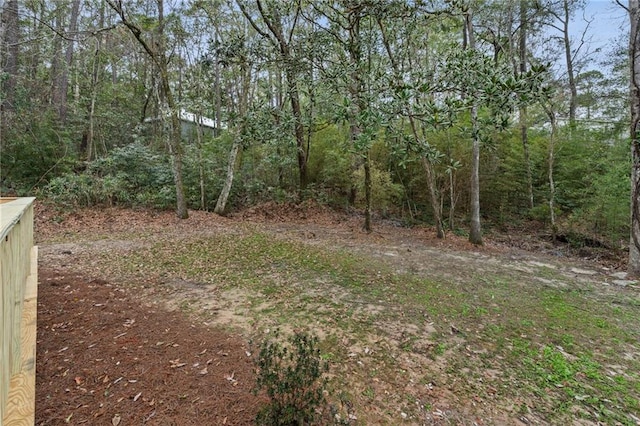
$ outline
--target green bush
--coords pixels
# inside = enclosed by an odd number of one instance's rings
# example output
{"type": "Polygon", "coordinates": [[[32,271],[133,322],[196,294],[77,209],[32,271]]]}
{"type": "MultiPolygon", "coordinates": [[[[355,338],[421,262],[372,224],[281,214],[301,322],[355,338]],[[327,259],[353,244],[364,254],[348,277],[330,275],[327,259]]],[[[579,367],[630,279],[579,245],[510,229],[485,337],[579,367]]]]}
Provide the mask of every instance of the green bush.
{"type": "Polygon", "coordinates": [[[26,195],[31,193],[34,189],[45,185],[54,178],[70,171],[74,167],[75,157],[72,140],[74,135],[68,129],[57,129],[53,118],[50,114],[44,113],[14,124],[0,137],[0,191],[26,195]]]}
{"type": "MultiPolygon", "coordinates": [[[[375,163],[372,163],[371,170],[372,194],[372,199],[373,209],[386,212],[401,204],[403,195],[403,188],[401,184],[394,183],[388,171],[379,169],[375,163]]],[[[353,173],[353,178],[357,185],[357,195],[356,204],[364,203],[365,192],[364,183],[364,166],[353,173]]]]}
{"type": "Polygon", "coordinates": [[[64,207],[92,206],[96,200],[96,192],[93,187],[94,183],[89,175],[85,174],[75,175],[77,174],[66,174],[52,179],[44,190],[44,195],[58,204],[64,207]]]}
{"type": "Polygon", "coordinates": [[[288,344],[284,345],[278,341],[279,333],[275,332],[274,340],[266,340],[262,343],[256,363],[258,371],[255,392],[265,390],[270,402],[257,414],[256,421],[257,425],[282,426],[288,426],[312,424],[317,420],[316,410],[326,404],[324,393],[326,382],[321,376],[328,371],[328,363],[321,359],[318,343],[318,338],[305,332],[296,332],[288,338],[288,344]]]}
{"type": "Polygon", "coordinates": [[[65,207],[82,207],[100,205],[140,206],[165,209],[173,205],[175,201],[173,178],[170,166],[166,156],[154,153],[150,148],[138,143],[134,143],[113,150],[109,156],[97,159],[87,165],[85,171],[78,173],[68,173],[51,180],[42,192],[44,196],[65,207]]]}
{"type": "Polygon", "coordinates": [[[607,154],[602,160],[603,166],[589,176],[590,184],[590,191],[583,201],[583,205],[573,211],[569,218],[571,229],[603,241],[612,246],[622,246],[626,244],[630,230],[630,172],[631,168],[630,151],[626,142],[619,142],[608,148],[607,154]]]}

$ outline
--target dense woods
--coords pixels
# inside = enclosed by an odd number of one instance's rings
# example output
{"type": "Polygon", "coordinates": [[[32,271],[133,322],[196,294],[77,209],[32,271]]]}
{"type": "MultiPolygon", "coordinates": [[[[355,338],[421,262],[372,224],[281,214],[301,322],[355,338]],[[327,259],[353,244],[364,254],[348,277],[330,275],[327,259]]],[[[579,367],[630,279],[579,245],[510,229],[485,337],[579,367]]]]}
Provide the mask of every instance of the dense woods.
{"type": "MultiPolygon", "coordinates": [[[[67,206],[112,205],[175,209],[182,218],[190,208],[222,213],[264,201],[299,201],[307,199],[364,212],[364,228],[373,229],[378,218],[434,225],[440,238],[451,232],[468,235],[472,243],[481,244],[483,226],[502,227],[532,221],[546,228],[550,236],[620,248],[629,246],[632,155],[630,134],[630,68],[638,73],[633,54],[638,38],[636,23],[631,42],[624,30],[607,52],[590,47],[590,26],[582,33],[573,29],[577,21],[592,19],[581,0],[425,0],[421,1],[369,0],[209,0],[205,1],[141,0],[5,0],[2,10],[2,51],[0,143],[0,192],[4,194],[37,194],[67,206]]],[[[610,7],[626,8],[637,24],[637,1],[610,7]]]]}

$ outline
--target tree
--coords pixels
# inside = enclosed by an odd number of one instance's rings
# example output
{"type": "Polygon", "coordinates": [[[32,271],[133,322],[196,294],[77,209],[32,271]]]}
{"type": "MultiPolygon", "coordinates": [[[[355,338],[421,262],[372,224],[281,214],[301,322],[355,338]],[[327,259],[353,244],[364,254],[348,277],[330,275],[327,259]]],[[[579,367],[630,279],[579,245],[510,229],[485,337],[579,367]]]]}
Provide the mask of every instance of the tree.
{"type": "Polygon", "coordinates": [[[631,275],[640,277],[640,13],[638,0],[629,0],[628,9],[630,20],[629,54],[630,70],[630,103],[631,119],[629,128],[631,141],[632,159],[631,182],[631,233],[628,268],[631,275]]]}
{"type": "Polygon", "coordinates": [[[226,174],[223,186],[218,196],[214,210],[218,214],[224,214],[236,174],[237,159],[247,139],[247,131],[251,118],[249,112],[251,108],[252,94],[255,88],[252,84],[254,77],[257,73],[256,52],[262,51],[263,46],[258,44],[255,35],[239,18],[233,11],[226,17],[227,25],[220,41],[215,40],[212,46],[214,60],[219,63],[213,67],[222,65],[226,84],[226,98],[228,102],[229,127],[233,137],[232,145],[229,153],[226,174]]]}
{"type": "Polygon", "coordinates": [[[66,123],[67,119],[68,102],[69,72],[72,65],[75,41],[74,39],[77,35],[78,19],[80,11],[80,0],[74,0],[72,4],[68,31],[63,31],[63,18],[67,13],[66,4],[59,2],[56,14],[56,30],[58,38],[55,43],[56,47],[53,60],[54,67],[52,101],[53,106],[57,109],[59,119],[62,124],[66,123]],[[63,50],[61,45],[62,37],[66,43],[66,47],[62,56],[63,50]]]}
{"type": "Polygon", "coordinates": [[[569,122],[571,127],[575,127],[576,116],[578,105],[578,93],[576,79],[576,75],[580,73],[577,68],[578,60],[581,55],[581,50],[589,43],[585,38],[591,21],[587,21],[587,25],[581,36],[577,46],[572,42],[570,28],[572,18],[576,10],[584,6],[584,0],[562,0],[548,8],[550,14],[554,17],[554,21],[548,24],[561,33],[560,40],[563,50],[570,96],[569,97],[569,122]]]}
{"type": "MultiPolygon", "coordinates": [[[[480,210],[480,187],[479,178],[480,156],[480,131],[478,117],[478,106],[475,99],[477,94],[473,93],[469,95],[474,98],[471,102],[470,108],[472,140],[471,176],[470,183],[471,205],[471,222],[469,240],[472,244],[479,245],[483,244],[481,227],[480,210]]],[[[471,12],[468,8],[463,10],[464,26],[464,34],[467,44],[465,47],[475,54],[475,36],[473,26],[473,17],[471,12]]]]}
{"type": "Polygon", "coordinates": [[[479,246],[483,243],[482,238],[480,207],[480,149],[482,144],[491,141],[493,131],[502,131],[508,127],[511,114],[516,109],[521,108],[534,101],[545,92],[540,90],[543,74],[546,70],[544,66],[532,66],[528,71],[515,74],[504,61],[496,62],[476,46],[476,35],[474,30],[473,11],[470,6],[470,2],[463,2],[457,12],[463,21],[463,35],[462,46],[456,46],[450,51],[439,77],[440,91],[451,97],[458,95],[463,110],[468,111],[472,146],[471,151],[470,202],[471,210],[470,242],[479,246]]]}
{"type": "Polygon", "coordinates": [[[16,90],[18,75],[19,35],[19,4],[17,0],[9,0],[4,6],[2,13],[2,31],[0,31],[1,55],[0,71],[7,74],[2,80],[2,92],[0,92],[0,113],[2,117],[0,120],[0,148],[2,145],[2,136],[10,119],[9,115],[15,110],[16,90]]]}
{"type": "Polygon", "coordinates": [[[261,27],[252,16],[248,10],[245,1],[235,0],[246,18],[254,29],[280,52],[279,62],[284,69],[288,95],[294,120],[294,134],[296,142],[299,177],[299,190],[300,196],[307,186],[307,153],[305,149],[305,137],[301,104],[298,86],[299,66],[292,47],[293,38],[299,21],[302,7],[300,0],[291,2],[269,2],[265,4],[260,0],[254,0],[265,28],[261,27]],[[283,12],[288,13],[290,21],[287,29],[284,24],[283,12]]]}
{"type": "Polygon", "coordinates": [[[437,187],[435,164],[441,157],[440,152],[428,142],[424,130],[427,125],[435,129],[439,124],[434,116],[433,93],[425,89],[433,85],[430,73],[413,69],[416,64],[422,62],[424,66],[428,66],[428,54],[418,51],[415,40],[420,38],[416,31],[427,31],[418,22],[425,17],[412,6],[400,3],[377,7],[375,16],[380,32],[383,46],[388,58],[391,71],[389,86],[397,105],[391,113],[391,122],[396,116],[407,117],[412,139],[410,146],[418,153],[426,176],[429,199],[435,222],[437,238],[445,238],[442,208],[442,199],[437,187]],[[393,28],[392,22],[403,30],[396,37],[398,46],[394,46],[390,29],[398,31],[398,28],[393,28]],[[431,111],[421,111],[426,105],[431,111]],[[407,69],[402,69],[403,62],[407,69]],[[411,22],[406,21],[413,18],[411,22]]]}
{"type": "MultiPolygon", "coordinates": [[[[183,169],[182,158],[181,131],[178,107],[174,99],[168,69],[170,58],[166,43],[164,31],[165,25],[163,0],[157,0],[158,19],[155,39],[148,40],[140,26],[133,22],[126,14],[121,0],[106,0],[109,5],[120,17],[123,23],[143,48],[158,69],[161,85],[161,92],[170,117],[170,134],[168,144],[169,153],[172,159],[173,172],[176,194],[177,216],[182,219],[188,218],[188,213],[184,189],[182,167],[183,169]]],[[[165,114],[161,113],[163,120],[165,114]]]]}
{"type": "MultiPolygon", "coordinates": [[[[337,115],[349,124],[349,137],[355,155],[354,170],[364,167],[365,212],[364,229],[369,233],[372,229],[372,210],[371,145],[381,122],[378,112],[373,106],[375,90],[373,53],[376,36],[373,31],[372,10],[376,3],[366,0],[343,0],[332,4],[328,2],[312,6],[317,11],[323,16],[312,23],[331,38],[337,48],[332,66],[324,70],[328,82],[343,98],[343,102],[337,115]],[[327,21],[326,27],[322,21],[327,21]]],[[[349,198],[352,204],[356,199],[356,185],[352,185],[349,198]]]]}

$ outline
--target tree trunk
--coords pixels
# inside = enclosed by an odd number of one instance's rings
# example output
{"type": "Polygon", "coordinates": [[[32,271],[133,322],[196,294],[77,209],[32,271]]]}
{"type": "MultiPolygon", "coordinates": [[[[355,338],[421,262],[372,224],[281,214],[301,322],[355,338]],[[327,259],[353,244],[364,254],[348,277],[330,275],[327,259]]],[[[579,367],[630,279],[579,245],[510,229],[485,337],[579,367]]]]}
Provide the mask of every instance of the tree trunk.
{"type": "MultiPolygon", "coordinates": [[[[60,84],[63,65],[62,54],[62,40],[60,36],[56,35],[55,34],[53,42],[53,56],[51,62],[51,94],[50,101],[55,109],[62,102],[61,97],[62,95],[59,86],[60,84]]],[[[63,5],[59,4],[57,6],[59,10],[55,12],[54,21],[54,26],[57,33],[63,33],[62,12],[63,5]]]]}
{"type": "Polygon", "coordinates": [[[434,175],[433,166],[424,154],[421,158],[422,164],[425,171],[432,209],[433,211],[437,238],[441,239],[445,238],[444,227],[442,217],[442,204],[438,197],[434,175]]]}
{"type": "Polygon", "coordinates": [[[176,214],[180,219],[184,219],[188,218],[188,212],[183,181],[183,170],[181,130],[178,107],[174,100],[173,93],[169,82],[168,63],[168,59],[166,55],[166,45],[164,35],[164,25],[163,0],[157,0],[158,9],[159,13],[158,18],[159,23],[158,28],[159,35],[158,48],[156,52],[156,62],[159,68],[162,88],[164,99],[169,110],[171,122],[171,129],[169,141],[169,153],[171,157],[174,181],[176,189],[176,214]]]}
{"type": "MultiPolygon", "coordinates": [[[[525,166],[526,172],[529,207],[531,210],[534,206],[533,183],[529,149],[528,134],[527,111],[526,106],[519,108],[519,121],[521,137],[523,148],[525,166]]],[[[520,0],[520,34],[518,51],[519,57],[519,72],[521,76],[527,72],[527,26],[528,22],[527,13],[527,0],[520,0]]]]}
{"type": "MultiPolygon", "coordinates": [[[[436,228],[437,238],[443,239],[445,236],[442,213],[442,201],[438,195],[434,170],[431,161],[423,154],[421,160],[427,178],[427,182],[436,228]]],[[[382,41],[394,72],[394,76],[397,84],[401,84],[403,80],[399,67],[391,48],[382,20],[378,19],[378,23],[382,37],[382,41]]],[[[413,136],[416,142],[421,140],[412,110],[412,105],[416,101],[412,100],[408,100],[404,106],[408,112],[407,114],[413,136]]],[[[423,128],[423,136],[425,132],[423,128]]]]}
{"type": "Polygon", "coordinates": [[[72,38],[76,36],[77,30],[77,25],[80,7],[80,0],[74,0],[72,7],[68,34],[71,39],[67,40],[67,44],[65,52],[65,60],[59,74],[59,80],[56,86],[59,92],[57,98],[57,104],[55,105],[58,111],[58,115],[61,122],[65,123],[67,119],[68,99],[69,71],[72,65],[74,46],[74,41],[72,38]]]}
{"type": "Polygon", "coordinates": [[[365,216],[364,229],[367,233],[372,231],[372,220],[371,216],[372,204],[372,189],[371,166],[370,151],[368,148],[365,153],[364,162],[364,171],[365,200],[365,216]]]}
{"type": "Polygon", "coordinates": [[[4,144],[4,134],[11,124],[15,110],[16,91],[18,72],[19,40],[19,5],[17,0],[9,0],[5,5],[2,11],[2,30],[0,33],[0,45],[2,50],[0,53],[0,71],[6,73],[6,78],[2,84],[2,90],[3,94],[0,106],[0,153],[4,144]]]}
{"type": "MultiPolygon", "coordinates": [[[[216,52],[216,56],[214,64],[214,80],[215,90],[214,94],[215,112],[215,124],[216,122],[215,136],[219,136],[221,134],[222,126],[222,101],[221,78],[220,61],[218,52],[216,52]]],[[[216,28],[215,33],[215,45],[218,45],[218,31],[216,28]]]]}
{"type": "MultiPolygon", "coordinates": [[[[92,161],[97,155],[97,151],[95,143],[95,110],[97,98],[100,61],[100,53],[102,46],[103,37],[101,33],[96,35],[94,54],[92,64],[90,99],[88,122],[87,130],[85,131],[86,137],[83,142],[86,154],[85,157],[88,162],[92,161]]],[[[100,29],[104,27],[105,16],[104,3],[102,1],[100,10],[99,25],[100,29]]]]}
{"type": "Polygon", "coordinates": [[[234,178],[237,156],[242,145],[240,135],[236,135],[233,142],[232,148],[229,155],[226,178],[221,192],[219,196],[214,209],[214,213],[222,215],[225,211],[228,199],[232,186],[234,178]]]}
{"type": "Polygon", "coordinates": [[[523,151],[527,182],[527,191],[529,208],[533,210],[534,204],[533,183],[531,163],[528,136],[527,110],[526,106],[519,108],[519,122],[523,151]]]}
{"type": "Polygon", "coordinates": [[[165,65],[161,70],[162,83],[165,93],[167,106],[170,111],[171,125],[171,129],[169,141],[169,151],[172,161],[172,167],[176,192],[176,214],[180,219],[184,219],[188,218],[188,212],[184,190],[183,175],[182,145],[181,138],[181,129],[177,106],[174,102],[168,79],[168,72],[165,65]]]}
{"type": "MultiPolygon", "coordinates": [[[[470,197],[471,217],[469,241],[473,244],[478,245],[483,245],[480,215],[480,191],[479,178],[480,156],[480,133],[478,118],[478,107],[474,98],[470,111],[472,131],[472,152],[471,165],[470,188],[470,197]]],[[[475,41],[472,16],[468,10],[465,14],[465,25],[467,36],[468,49],[475,50],[475,41]]]]}
{"type": "MultiPolygon", "coordinates": [[[[357,106],[357,111],[352,113],[350,131],[351,129],[351,139],[355,148],[359,144],[358,140],[361,136],[363,131],[363,125],[360,117],[368,108],[367,102],[363,96],[365,89],[365,85],[363,78],[364,73],[362,55],[362,43],[360,29],[361,20],[363,19],[362,11],[356,7],[349,12],[349,19],[350,23],[348,31],[349,33],[348,46],[349,56],[353,70],[351,74],[350,89],[350,93],[353,104],[357,106]]],[[[369,140],[367,146],[358,148],[364,150],[362,158],[364,163],[365,215],[364,229],[367,233],[372,231],[371,209],[372,209],[372,191],[370,149],[369,140]]],[[[356,168],[359,161],[357,159],[356,168]]]]}
{"type": "Polygon", "coordinates": [[[569,6],[569,0],[564,0],[563,5],[564,16],[563,25],[563,42],[564,46],[568,80],[570,92],[569,117],[570,126],[572,129],[575,125],[577,105],[577,88],[575,78],[573,64],[573,59],[571,50],[569,26],[571,16],[569,6]]]}
{"type": "Polygon", "coordinates": [[[297,80],[298,76],[295,69],[294,58],[291,52],[290,43],[293,34],[285,35],[279,15],[265,9],[261,0],[256,0],[256,4],[261,16],[273,38],[264,30],[258,26],[246,9],[243,2],[236,0],[237,4],[254,29],[265,38],[271,42],[280,52],[281,60],[284,64],[285,77],[287,81],[288,94],[294,120],[294,134],[296,141],[298,169],[299,171],[299,193],[300,199],[307,186],[307,155],[305,149],[305,140],[301,106],[297,80]]]}
{"type": "Polygon", "coordinates": [[[555,243],[557,235],[557,228],[554,207],[555,209],[555,189],[554,172],[555,150],[555,143],[557,135],[557,123],[556,114],[552,106],[548,106],[542,103],[542,106],[549,119],[551,126],[551,133],[549,138],[548,157],[548,172],[549,194],[549,199],[548,203],[550,211],[549,216],[552,234],[552,242],[555,243]]]}
{"type": "MultiPolygon", "coordinates": [[[[38,70],[42,63],[41,58],[42,53],[39,45],[33,45],[25,59],[25,67],[28,67],[28,73],[31,80],[36,82],[38,79],[38,70]]],[[[42,37],[43,30],[45,19],[45,6],[44,2],[39,2],[39,4],[32,4],[29,11],[32,12],[32,25],[30,30],[35,37],[42,37]]]]}
{"type": "Polygon", "coordinates": [[[153,47],[146,41],[141,29],[127,18],[122,7],[122,2],[118,0],[106,0],[110,7],[118,13],[123,23],[141,45],[157,67],[161,81],[162,95],[169,111],[171,128],[169,133],[168,150],[171,158],[173,175],[176,193],[176,214],[181,219],[189,218],[183,184],[181,130],[177,106],[174,100],[169,78],[168,67],[168,61],[163,31],[164,27],[164,17],[163,0],[157,0],[158,14],[158,27],[157,31],[158,41],[153,47]]]}
{"type": "Polygon", "coordinates": [[[197,139],[198,159],[199,184],[200,194],[200,207],[202,211],[206,211],[205,186],[205,176],[203,160],[203,132],[201,124],[202,119],[202,115],[199,110],[196,114],[196,135],[197,139]]]}
{"type": "MultiPolygon", "coordinates": [[[[240,123],[236,124],[233,120],[228,124],[235,129],[233,143],[229,155],[225,182],[219,195],[214,209],[214,213],[219,214],[225,214],[226,206],[234,180],[237,157],[242,148],[243,137],[245,132],[245,122],[249,106],[251,78],[251,68],[248,63],[244,62],[240,64],[240,76],[236,83],[235,97],[237,100],[236,112],[235,116],[240,117],[240,123]]],[[[234,104],[234,92],[233,88],[229,87],[228,92],[228,97],[232,105],[234,104]]]]}
{"type": "Polygon", "coordinates": [[[473,105],[471,109],[471,115],[472,131],[473,135],[472,140],[471,178],[470,183],[471,209],[471,222],[469,240],[472,244],[479,245],[483,245],[480,216],[480,201],[479,196],[480,192],[479,177],[480,149],[480,144],[477,106],[473,105]]]}
{"type": "Polygon", "coordinates": [[[449,175],[449,186],[450,184],[449,193],[449,228],[452,232],[455,228],[455,208],[457,200],[455,193],[455,185],[456,181],[455,176],[455,170],[451,169],[449,175]]]}
{"type": "Polygon", "coordinates": [[[294,130],[296,142],[299,174],[299,186],[300,198],[302,198],[303,193],[306,189],[308,184],[307,179],[307,155],[305,149],[305,141],[304,128],[302,122],[302,113],[297,86],[297,83],[291,69],[286,72],[288,82],[290,102],[292,107],[292,111],[294,118],[294,130]]]}
{"type": "Polygon", "coordinates": [[[629,274],[635,277],[640,276],[640,140],[639,136],[640,128],[640,21],[639,0],[629,0],[630,30],[629,52],[630,66],[630,91],[631,117],[630,129],[632,157],[631,184],[631,227],[628,269],[629,274]]]}

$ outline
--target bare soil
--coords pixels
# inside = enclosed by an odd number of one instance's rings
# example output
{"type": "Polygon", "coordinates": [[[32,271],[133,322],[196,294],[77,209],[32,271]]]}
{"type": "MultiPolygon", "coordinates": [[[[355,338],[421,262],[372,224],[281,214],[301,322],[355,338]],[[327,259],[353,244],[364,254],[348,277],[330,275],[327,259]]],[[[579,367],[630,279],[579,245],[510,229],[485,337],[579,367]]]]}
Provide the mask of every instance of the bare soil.
{"type": "MultiPolygon", "coordinates": [[[[468,274],[508,268],[515,274],[535,274],[536,268],[555,268],[572,281],[581,280],[602,284],[602,292],[615,291],[623,261],[613,256],[604,260],[580,258],[543,241],[510,243],[507,238],[489,238],[483,247],[472,246],[462,237],[450,236],[445,240],[436,240],[432,228],[405,228],[379,221],[373,234],[362,232],[360,217],[334,212],[316,205],[288,206],[269,204],[226,218],[202,212],[192,212],[189,220],[179,221],[172,213],[110,209],[80,211],[66,215],[44,206],[37,206],[36,237],[40,247],[36,425],[88,424],[93,425],[250,425],[265,398],[253,395],[254,373],[246,327],[238,310],[245,295],[228,293],[215,293],[215,289],[174,278],[150,277],[147,282],[127,283],[127,277],[110,276],[108,268],[96,261],[96,254],[118,256],[143,249],[157,239],[186,238],[190,235],[242,233],[249,227],[307,243],[365,252],[401,270],[464,281],[468,274]],[[208,291],[210,300],[199,303],[198,309],[211,309],[216,313],[206,321],[178,307],[182,301],[203,297],[208,291]],[[531,245],[537,252],[525,250],[531,245]]],[[[415,394],[431,408],[419,424],[511,424],[544,423],[531,417],[524,422],[493,410],[490,400],[458,401],[452,390],[430,383],[415,394]]],[[[395,391],[376,381],[373,389],[380,394],[395,391]]],[[[385,414],[380,413],[380,424],[393,424],[385,414]]],[[[562,286],[562,281],[546,282],[541,278],[541,285],[562,286]]],[[[411,359],[406,359],[406,370],[412,372],[411,359]]],[[[368,353],[369,348],[352,348],[357,352],[368,353]]],[[[377,415],[375,406],[366,418],[377,415]]],[[[407,388],[415,385],[411,376],[407,388]]]]}
{"type": "Polygon", "coordinates": [[[125,288],[100,279],[92,279],[47,266],[45,258],[39,272],[36,425],[62,425],[66,424],[111,425],[199,425],[206,419],[207,424],[251,425],[262,400],[251,393],[254,381],[252,363],[247,354],[247,346],[242,337],[193,323],[179,311],[169,312],[160,307],[144,305],[125,288]]]}

